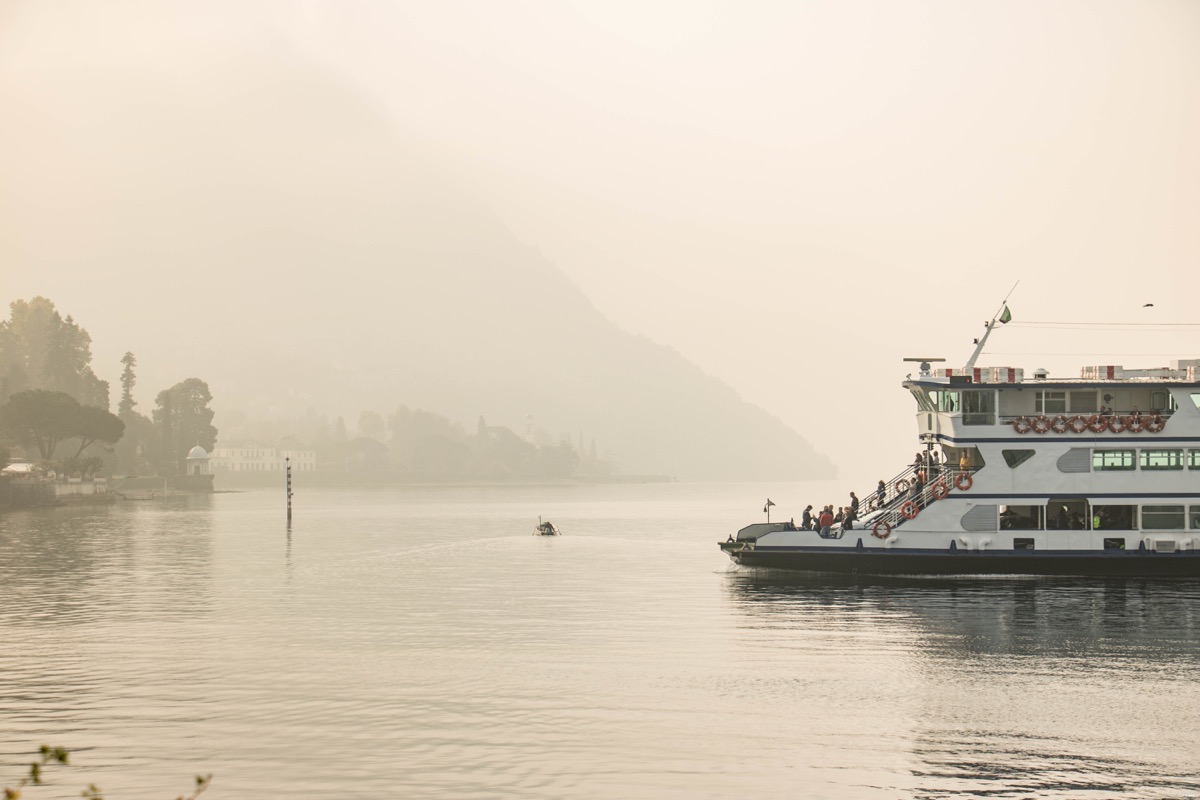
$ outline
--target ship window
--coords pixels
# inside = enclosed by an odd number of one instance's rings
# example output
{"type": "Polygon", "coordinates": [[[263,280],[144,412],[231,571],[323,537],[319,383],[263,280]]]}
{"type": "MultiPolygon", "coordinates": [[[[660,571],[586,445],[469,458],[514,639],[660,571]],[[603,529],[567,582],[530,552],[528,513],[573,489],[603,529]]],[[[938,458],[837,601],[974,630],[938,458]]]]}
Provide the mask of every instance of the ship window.
{"type": "Polygon", "coordinates": [[[1094,413],[1098,411],[1097,398],[1097,392],[1093,391],[1071,391],[1069,395],[1070,411],[1075,414],[1084,413],[1094,413]]]}
{"type": "Polygon", "coordinates": [[[1014,469],[1028,460],[1035,454],[1036,450],[1002,450],[1002,454],[1008,466],[1014,469]]]}
{"type": "Polygon", "coordinates": [[[1105,550],[1125,550],[1125,538],[1121,537],[1107,537],[1103,539],[1103,546],[1105,550]]]}
{"type": "Polygon", "coordinates": [[[1184,528],[1184,507],[1180,505],[1144,505],[1142,509],[1142,529],[1155,530],[1179,530],[1184,528]]]}
{"type": "Polygon", "coordinates": [[[1013,550],[1035,550],[1035,540],[1032,538],[1013,538],[1013,550]]]}
{"type": "Polygon", "coordinates": [[[1002,530],[1034,530],[1041,529],[1042,513],[1044,509],[1040,506],[1020,505],[1001,506],[1000,519],[1000,526],[1002,530]]]}
{"type": "Polygon", "coordinates": [[[1096,530],[1132,530],[1136,529],[1137,507],[1133,505],[1093,505],[1092,510],[1092,528],[1096,530]]]}
{"type": "Polygon", "coordinates": [[[1189,527],[1194,530],[1200,529],[1200,506],[1194,505],[1189,507],[1189,527]]]}
{"type": "Polygon", "coordinates": [[[910,390],[917,402],[921,411],[931,411],[935,410],[936,399],[937,391],[928,393],[920,389],[914,388],[910,390]],[[933,401],[929,398],[933,395],[933,401]]]}
{"type": "Polygon", "coordinates": [[[937,393],[938,395],[938,409],[942,412],[952,413],[959,411],[959,392],[955,391],[941,391],[937,393]]]}
{"type": "Polygon", "coordinates": [[[1121,450],[1093,450],[1092,465],[1094,471],[1123,470],[1135,470],[1134,457],[1135,451],[1130,449],[1121,450]]]}
{"type": "Polygon", "coordinates": [[[1047,503],[1046,509],[1045,526],[1046,530],[1083,530],[1087,527],[1086,522],[1088,518],[1088,504],[1086,500],[1059,498],[1051,498],[1047,503]]]}
{"type": "Polygon", "coordinates": [[[1182,457],[1182,450],[1173,449],[1169,450],[1140,450],[1140,468],[1146,470],[1179,470],[1183,468],[1182,457]]]}
{"type": "Polygon", "coordinates": [[[1189,469],[1200,469],[1200,450],[1188,450],[1188,465],[1189,469]]]}
{"type": "Polygon", "coordinates": [[[1151,410],[1157,412],[1169,412],[1175,410],[1174,400],[1170,393],[1157,391],[1151,393],[1151,410]]]}
{"type": "Polygon", "coordinates": [[[963,425],[995,425],[996,396],[994,391],[971,390],[962,392],[963,425]]]}
{"type": "Polygon", "coordinates": [[[1036,394],[1036,411],[1041,414],[1051,414],[1066,413],[1067,409],[1067,393],[1063,391],[1038,391],[1036,394]]]}

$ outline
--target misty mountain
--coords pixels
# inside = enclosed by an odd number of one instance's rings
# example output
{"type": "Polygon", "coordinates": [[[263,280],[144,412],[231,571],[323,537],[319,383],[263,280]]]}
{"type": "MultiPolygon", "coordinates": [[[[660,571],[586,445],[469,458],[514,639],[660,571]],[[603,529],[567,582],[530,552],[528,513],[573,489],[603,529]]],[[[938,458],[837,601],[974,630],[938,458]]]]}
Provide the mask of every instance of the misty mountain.
{"type": "Polygon", "coordinates": [[[473,198],[468,169],[431,143],[416,141],[334,76],[293,56],[232,52],[194,42],[152,62],[96,50],[36,72],[0,69],[0,96],[7,114],[0,140],[0,258],[22,295],[45,294],[88,326],[98,354],[136,352],[146,392],[195,374],[209,381],[217,406],[262,415],[310,410],[353,418],[364,408],[387,412],[401,404],[434,410],[471,425],[478,416],[520,430],[528,415],[547,432],[594,440],[627,472],[660,473],[686,478],[804,478],[828,475],[832,468],[799,435],[670,349],[616,328],[538,249],[516,240],[493,211],[473,198]]]}

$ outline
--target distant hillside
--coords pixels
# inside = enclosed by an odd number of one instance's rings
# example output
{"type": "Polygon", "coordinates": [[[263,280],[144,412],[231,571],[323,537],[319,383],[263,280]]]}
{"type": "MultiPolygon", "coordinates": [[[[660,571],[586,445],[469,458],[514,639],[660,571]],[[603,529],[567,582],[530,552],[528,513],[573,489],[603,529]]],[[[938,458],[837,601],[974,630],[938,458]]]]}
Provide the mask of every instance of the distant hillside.
{"type": "Polygon", "coordinates": [[[424,145],[407,140],[344,86],[302,63],[208,50],[197,44],[162,65],[81,53],[75,63],[35,73],[0,70],[0,98],[7,118],[0,132],[0,253],[8,298],[46,294],[87,322],[98,346],[137,353],[144,386],[161,386],[195,374],[209,381],[219,408],[243,407],[257,414],[315,410],[352,417],[365,408],[387,412],[399,404],[432,409],[473,425],[477,415],[518,428],[529,413],[541,429],[595,440],[626,472],[661,473],[686,478],[805,478],[829,475],[831,465],[794,432],[670,349],[616,328],[538,251],[518,241],[424,145]]]}

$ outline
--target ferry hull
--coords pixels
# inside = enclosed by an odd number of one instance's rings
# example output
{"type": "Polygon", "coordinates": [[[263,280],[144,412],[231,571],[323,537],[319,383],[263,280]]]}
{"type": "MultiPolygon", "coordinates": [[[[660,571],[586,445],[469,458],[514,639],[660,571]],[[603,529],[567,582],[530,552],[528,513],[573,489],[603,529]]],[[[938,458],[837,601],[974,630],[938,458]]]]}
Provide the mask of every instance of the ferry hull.
{"type": "Polygon", "coordinates": [[[867,575],[1017,575],[1200,578],[1200,552],[1157,553],[1137,551],[1093,552],[1083,553],[1076,551],[1021,553],[998,551],[940,551],[890,549],[886,551],[849,549],[833,550],[826,548],[801,549],[763,548],[728,552],[734,562],[742,566],[804,571],[867,575]]]}

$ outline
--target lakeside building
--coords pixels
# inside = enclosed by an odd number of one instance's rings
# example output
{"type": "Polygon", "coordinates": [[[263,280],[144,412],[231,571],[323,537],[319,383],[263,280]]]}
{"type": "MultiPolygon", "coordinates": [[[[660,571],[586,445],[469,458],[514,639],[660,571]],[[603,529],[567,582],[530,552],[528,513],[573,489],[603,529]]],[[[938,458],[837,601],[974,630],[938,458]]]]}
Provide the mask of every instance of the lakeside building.
{"type": "Polygon", "coordinates": [[[285,459],[290,459],[293,471],[308,472],[316,471],[317,457],[315,450],[284,449],[251,444],[242,446],[230,447],[215,447],[209,458],[208,468],[211,473],[236,472],[283,472],[286,466],[285,459]]]}

